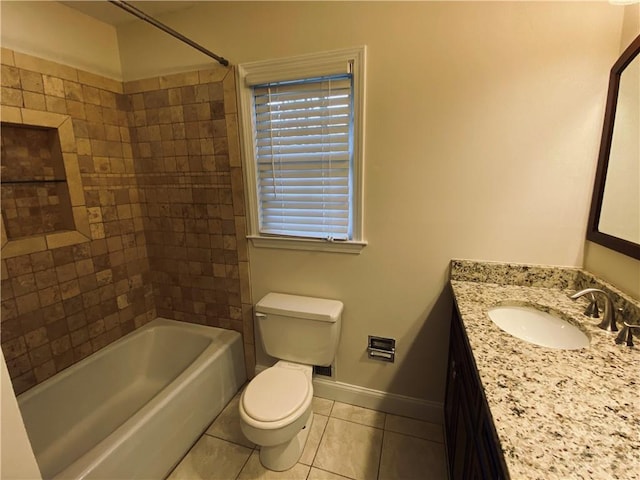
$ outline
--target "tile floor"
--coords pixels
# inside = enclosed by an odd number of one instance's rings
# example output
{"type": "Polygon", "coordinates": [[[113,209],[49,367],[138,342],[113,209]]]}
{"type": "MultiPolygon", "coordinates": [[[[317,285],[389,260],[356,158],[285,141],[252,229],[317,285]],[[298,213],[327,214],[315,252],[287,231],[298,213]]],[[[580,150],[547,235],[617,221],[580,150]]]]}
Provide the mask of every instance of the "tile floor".
{"type": "Polygon", "coordinates": [[[169,476],[168,480],[231,480],[262,479],[311,480],[399,480],[403,479],[430,480],[447,480],[445,453],[441,426],[316,397],[313,401],[313,422],[306,446],[298,463],[290,470],[283,472],[268,471],[260,464],[258,448],[243,436],[239,425],[238,394],[230,402],[169,476]]]}

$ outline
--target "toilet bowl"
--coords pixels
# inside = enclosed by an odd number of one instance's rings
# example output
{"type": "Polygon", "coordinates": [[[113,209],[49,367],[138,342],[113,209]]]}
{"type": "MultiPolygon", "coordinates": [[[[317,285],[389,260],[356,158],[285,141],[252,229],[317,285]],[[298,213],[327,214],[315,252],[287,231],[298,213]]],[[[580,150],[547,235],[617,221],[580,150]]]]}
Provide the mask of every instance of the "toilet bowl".
{"type": "Polygon", "coordinates": [[[260,446],[260,461],[265,468],[277,471],[283,471],[293,467],[302,454],[310,429],[313,417],[311,407],[313,394],[312,377],[312,365],[329,366],[335,357],[339,338],[343,305],[341,301],[270,292],[255,305],[256,327],[266,354],[279,361],[272,367],[263,371],[252,380],[242,394],[239,407],[241,429],[247,439],[260,446]]]}
{"type": "Polygon", "coordinates": [[[247,439],[260,446],[260,461],[266,468],[276,471],[283,471],[293,467],[302,454],[312,422],[312,399],[313,395],[312,376],[312,367],[279,360],[277,364],[263,371],[252,380],[242,394],[239,407],[241,420],[241,429],[247,439]]]}

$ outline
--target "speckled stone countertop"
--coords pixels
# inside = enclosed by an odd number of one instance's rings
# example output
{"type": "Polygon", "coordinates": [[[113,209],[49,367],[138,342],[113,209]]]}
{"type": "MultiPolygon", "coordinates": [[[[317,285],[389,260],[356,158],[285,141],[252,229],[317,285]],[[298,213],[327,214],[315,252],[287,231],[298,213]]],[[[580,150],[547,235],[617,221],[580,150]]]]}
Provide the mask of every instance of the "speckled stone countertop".
{"type": "Polygon", "coordinates": [[[597,321],[581,314],[588,302],[583,298],[573,302],[568,296],[587,286],[602,288],[611,294],[617,307],[622,307],[624,320],[640,324],[640,303],[586,272],[572,268],[535,266],[452,260],[450,282],[510,473],[512,479],[640,479],[640,337],[635,336],[636,347],[615,345],[615,335],[597,328],[597,321]],[[528,343],[512,336],[498,328],[488,317],[487,309],[504,303],[533,305],[561,316],[587,333],[591,340],[589,349],[557,350],[528,343]]]}

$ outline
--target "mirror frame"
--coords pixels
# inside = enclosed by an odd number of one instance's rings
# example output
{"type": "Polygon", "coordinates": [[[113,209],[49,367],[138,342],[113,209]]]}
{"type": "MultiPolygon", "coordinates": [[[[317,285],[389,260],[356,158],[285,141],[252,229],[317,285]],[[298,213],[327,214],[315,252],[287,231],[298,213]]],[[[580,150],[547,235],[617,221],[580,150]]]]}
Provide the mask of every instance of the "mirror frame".
{"type": "Polygon", "coordinates": [[[610,72],[607,99],[597,167],[593,191],[587,231],[587,240],[591,241],[636,259],[640,259],[640,244],[604,233],[598,230],[604,192],[613,134],[621,74],[631,61],[640,54],[640,34],[625,50],[613,66],[610,72]]]}

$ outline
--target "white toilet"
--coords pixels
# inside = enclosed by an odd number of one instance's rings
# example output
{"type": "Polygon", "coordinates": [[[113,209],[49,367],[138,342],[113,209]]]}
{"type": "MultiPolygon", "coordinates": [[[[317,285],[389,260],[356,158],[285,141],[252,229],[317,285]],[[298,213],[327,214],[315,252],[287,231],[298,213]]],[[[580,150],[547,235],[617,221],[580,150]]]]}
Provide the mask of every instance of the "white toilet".
{"type": "Polygon", "coordinates": [[[283,471],[294,466],[302,454],[312,422],[311,407],[313,394],[312,377],[312,365],[327,366],[333,361],[339,340],[343,304],[339,301],[276,293],[269,293],[258,302],[255,308],[257,328],[260,332],[264,350],[269,355],[280,360],[273,366],[262,372],[251,381],[242,394],[239,406],[242,432],[249,440],[260,446],[260,461],[268,470],[283,471]]]}

